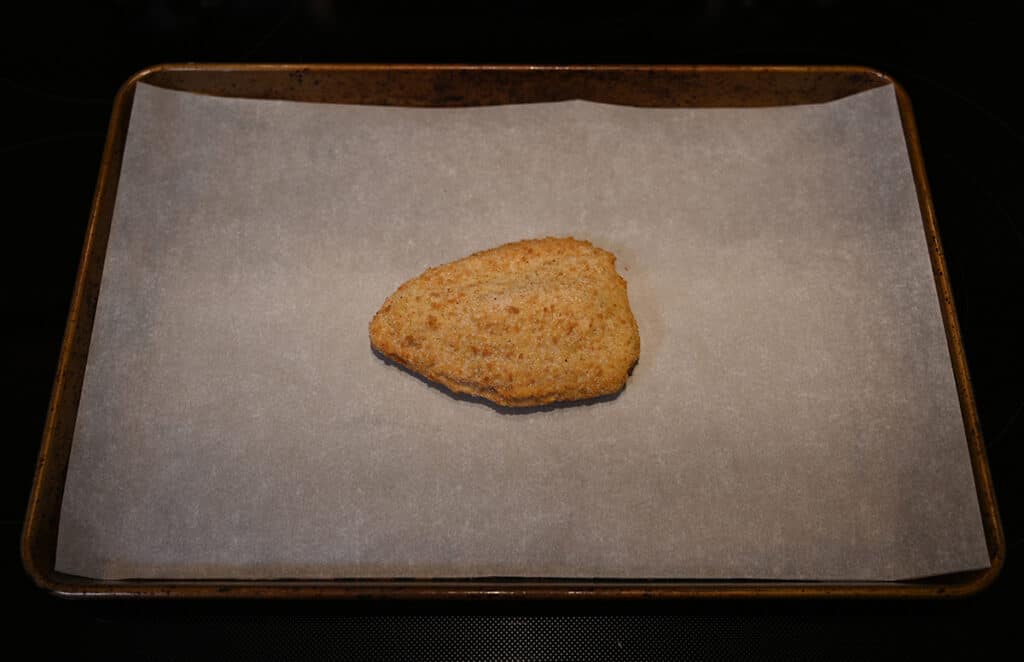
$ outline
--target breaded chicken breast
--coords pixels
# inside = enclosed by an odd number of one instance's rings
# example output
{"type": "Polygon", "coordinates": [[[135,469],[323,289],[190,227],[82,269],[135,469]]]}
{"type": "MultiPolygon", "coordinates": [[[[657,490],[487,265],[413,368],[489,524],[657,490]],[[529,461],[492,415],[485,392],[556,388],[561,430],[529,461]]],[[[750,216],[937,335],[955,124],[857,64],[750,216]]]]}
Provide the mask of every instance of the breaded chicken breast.
{"type": "Polygon", "coordinates": [[[372,347],[391,360],[457,393],[475,395],[506,407],[522,407],[593,398],[620,392],[639,356],[640,342],[638,327],[628,301],[626,283],[616,271],[614,254],[574,238],[544,238],[505,244],[429,270],[400,286],[384,303],[369,325],[372,347]]]}

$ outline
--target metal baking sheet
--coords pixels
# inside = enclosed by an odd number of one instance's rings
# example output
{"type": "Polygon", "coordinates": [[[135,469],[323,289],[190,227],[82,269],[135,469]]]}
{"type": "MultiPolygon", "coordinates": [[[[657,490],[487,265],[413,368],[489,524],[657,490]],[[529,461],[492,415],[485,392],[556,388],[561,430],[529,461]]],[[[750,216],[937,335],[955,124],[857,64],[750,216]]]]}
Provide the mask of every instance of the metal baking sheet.
{"type": "Polygon", "coordinates": [[[56,569],[95,578],[498,576],[892,580],[982,568],[988,558],[948,352],[894,90],[882,87],[827,104],[761,109],[635,109],[580,101],[461,109],[388,109],[212,97],[140,85],[136,93],[62,508],[56,569]],[[643,356],[625,392],[612,401],[514,416],[450,397],[382,364],[367,348],[366,324],[389,291],[423,269],[505,241],[549,235],[584,237],[619,254],[642,332],[643,356]]]}

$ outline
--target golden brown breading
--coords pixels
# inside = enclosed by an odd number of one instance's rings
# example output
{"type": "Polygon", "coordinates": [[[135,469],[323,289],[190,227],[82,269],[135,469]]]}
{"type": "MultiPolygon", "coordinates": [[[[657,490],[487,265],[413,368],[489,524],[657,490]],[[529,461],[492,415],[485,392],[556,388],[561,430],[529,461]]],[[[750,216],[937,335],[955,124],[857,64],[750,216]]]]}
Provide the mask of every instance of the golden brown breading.
{"type": "Polygon", "coordinates": [[[427,271],[404,284],[386,300],[369,325],[372,346],[384,356],[455,392],[479,396],[506,407],[521,407],[592,398],[621,391],[640,352],[639,330],[628,302],[626,283],[616,271],[614,254],[570,237],[519,241],[487,250],[427,271]]]}

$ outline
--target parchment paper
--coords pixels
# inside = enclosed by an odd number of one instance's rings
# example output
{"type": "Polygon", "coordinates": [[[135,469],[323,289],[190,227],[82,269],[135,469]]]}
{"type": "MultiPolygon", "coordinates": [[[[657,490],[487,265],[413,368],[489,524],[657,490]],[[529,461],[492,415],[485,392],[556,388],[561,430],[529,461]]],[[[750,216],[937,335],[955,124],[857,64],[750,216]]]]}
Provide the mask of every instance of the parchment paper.
{"type": "Polygon", "coordinates": [[[985,567],[988,561],[960,412],[894,90],[889,86],[823,105],[760,109],[640,109],[581,102],[461,109],[379,108],[217,98],[139,85],[136,92],[60,519],[57,570],[98,578],[465,576],[663,577],[891,580],[985,567]],[[571,234],[616,252],[642,334],[641,358],[624,392],[611,402],[518,415],[454,398],[383,362],[370,351],[367,323],[389,293],[421,270],[509,240],[571,234]]]}

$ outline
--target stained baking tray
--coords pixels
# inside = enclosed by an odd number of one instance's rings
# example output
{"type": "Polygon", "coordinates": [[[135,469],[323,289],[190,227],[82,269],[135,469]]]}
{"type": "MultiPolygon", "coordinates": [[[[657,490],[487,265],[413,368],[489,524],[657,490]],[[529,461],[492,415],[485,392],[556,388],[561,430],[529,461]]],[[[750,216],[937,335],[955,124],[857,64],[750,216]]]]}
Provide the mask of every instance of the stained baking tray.
{"type": "Polygon", "coordinates": [[[301,65],[171,64],[148,68],[132,76],[118,92],[114,105],[22,537],[22,559],[27,572],[40,587],[66,597],[405,598],[576,598],[789,597],[939,597],[972,594],[991,584],[1003,565],[1005,546],[949,282],[911,106],[905,90],[887,75],[867,68],[842,66],[635,66],[301,65]],[[579,99],[651,107],[753,107],[825,102],[892,83],[896,91],[950,351],[991,565],[988,569],[904,582],[709,581],[691,580],[428,579],[242,580],[92,580],[55,571],[55,556],[60,508],[133,97],[138,82],[178,90],[226,96],[335,103],[447,107],[579,99]]]}

